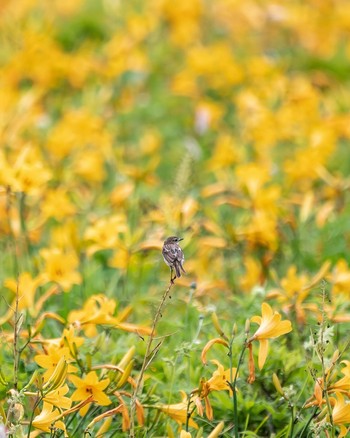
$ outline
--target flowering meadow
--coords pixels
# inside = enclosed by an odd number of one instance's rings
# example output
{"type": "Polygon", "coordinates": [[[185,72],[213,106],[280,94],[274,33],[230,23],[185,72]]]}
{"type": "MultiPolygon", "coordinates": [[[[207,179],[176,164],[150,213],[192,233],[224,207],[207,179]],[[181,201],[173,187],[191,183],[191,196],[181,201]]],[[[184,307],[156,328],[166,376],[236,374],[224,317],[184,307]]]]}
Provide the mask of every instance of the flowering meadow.
{"type": "Polygon", "coordinates": [[[0,291],[0,438],[69,437],[164,437],[174,438],[226,437],[350,437],[350,205],[350,4],[349,0],[1,0],[0,7],[0,291]],[[186,273],[172,282],[161,252],[165,238],[180,236],[186,273]]]}

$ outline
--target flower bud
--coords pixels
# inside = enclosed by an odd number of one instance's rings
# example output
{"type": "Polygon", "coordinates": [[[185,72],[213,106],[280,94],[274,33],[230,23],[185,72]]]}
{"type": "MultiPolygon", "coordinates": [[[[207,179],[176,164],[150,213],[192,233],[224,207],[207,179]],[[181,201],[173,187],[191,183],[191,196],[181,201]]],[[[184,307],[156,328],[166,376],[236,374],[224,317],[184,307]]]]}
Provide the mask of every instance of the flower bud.
{"type": "Polygon", "coordinates": [[[66,378],[68,365],[66,361],[64,356],[63,355],[57,364],[52,374],[48,380],[43,386],[44,393],[48,393],[53,391],[63,385],[64,382],[66,378]]]}
{"type": "Polygon", "coordinates": [[[233,339],[237,334],[238,330],[237,325],[238,324],[234,323],[232,328],[232,332],[231,335],[233,339]]]}
{"type": "Polygon", "coordinates": [[[123,357],[120,361],[118,365],[118,367],[122,368],[123,369],[127,366],[132,359],[134,355],[135,351],[135,346],[132,346],[123,357]]]}
{"type": "Polygon", "coordinates": [[[122,387],[129,377],[131,373],[133,366],[133,360],[130,360],[128,364],[124,370],[124,372],[121,376],[117,384],[117,389],[121,387],[122,387]]]}
{"type": "Polygon", "coordinates": [[[247,337],[250,331],[250,319],[247,319],[245,325],[245,333],[247,337]]]}
{"type": "Polygon", "coordinates": [[[222,420],[213,430],[208,436],[208,438],[216,438],[220,436],[222,431],[224,427],[224,423],[222,420]]]}
{"type": "Polygon", "coordinates": [[[277,374],[273,373],[273,383],[277,392],[282,396],[285,398],[287,398],[286,397],[277,374]]]}
{"type": "Polygon", "coordinates": [[[216,313],[214,311],[211,316],[214,327],[219,335],[221,337],[227,340],[228,340],[227,336],[224,333],[220,325],[219,320],[216,313]]]}

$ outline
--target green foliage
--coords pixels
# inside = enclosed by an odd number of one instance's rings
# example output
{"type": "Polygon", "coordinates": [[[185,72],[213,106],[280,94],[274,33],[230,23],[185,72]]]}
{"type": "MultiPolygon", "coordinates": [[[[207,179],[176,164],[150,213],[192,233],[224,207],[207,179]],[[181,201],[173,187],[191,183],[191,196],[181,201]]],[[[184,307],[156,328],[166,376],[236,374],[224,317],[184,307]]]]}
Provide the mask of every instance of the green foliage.
{"type": "Polygon", "coordinates": [[[0,5],[0,65],[3,89],[0,107],[0,436],[22,437],[37,433],[48,436],[133,436],[209,436],[216,427],[215,436],[296,438],[310,436],[347,436],[350,382],[348,344],[350,272],[349,253],[349,128],[348,51],[349,7],[346,0],[278,3],[193,0],[112,1],[12,0],[0,5]],[[163,241],[168,235],[182,236],[186,274],[169,284],[169,272],[160,255],[163,241]]]}

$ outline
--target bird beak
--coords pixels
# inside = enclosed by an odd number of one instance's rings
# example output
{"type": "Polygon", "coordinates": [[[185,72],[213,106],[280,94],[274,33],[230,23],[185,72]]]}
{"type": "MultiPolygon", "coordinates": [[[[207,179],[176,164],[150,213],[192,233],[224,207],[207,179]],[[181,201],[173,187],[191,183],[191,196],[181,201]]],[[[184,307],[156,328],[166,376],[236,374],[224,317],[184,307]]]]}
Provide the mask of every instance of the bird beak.
{"type": "Polygon", "coordinates": [[[184,240],[184,238],[180,237],[182,238],[178,238],[178,241],[184,240]]]}

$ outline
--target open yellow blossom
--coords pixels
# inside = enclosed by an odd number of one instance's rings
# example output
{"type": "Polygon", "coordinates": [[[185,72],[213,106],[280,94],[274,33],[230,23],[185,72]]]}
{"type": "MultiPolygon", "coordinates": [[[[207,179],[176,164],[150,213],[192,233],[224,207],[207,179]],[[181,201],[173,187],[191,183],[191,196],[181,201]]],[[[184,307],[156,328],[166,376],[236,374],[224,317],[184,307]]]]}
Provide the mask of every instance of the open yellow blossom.
{"type": "Polygon", "coordinates": [[[344,425],[350,424],[350,404],[346,401],[341,393],[336,393],[336,398],[332,397],[330,401],[333,407],[332,412],[332,420],[334,425],[340,426],[340,431],[339,438],[347,436],[349,428],[344,425]]]}
{"type": "Polygon", "coordinates": [[[52,130],[46,146],[51,153],[53,157],[59,160],[69,155],[74,151],[76,153],[83,149],[86,145],[97,144],[99,145],[98,149],[108,150],[110,141],[109,136],[104,127],[103,119],[83,108],[71,110],[66,111],[64,115],[56,124],[52,130]]]}
{"type": "Polygon", "coordinates": [[[71,373],[77,371],[76,367],[75,367],[69,363],[73,360],[71,356],[70,351],[68,347],[59,348],[59,347],[51,343],[46,349],[46,354],[39,354],[34,357],[35,362],[40,366],[46,369],[46,370],[43,376],[44,381],[49,381],[48,380],[53,373],[57,365],[62,357],[66,357],[65,358],[68,363],[67,373],[71,373]]]}
{"type": "MultiPolygon", "coordinates": [[[[17,280],[12,278],[9,278],[4,281],[4,286],[9,289],[16,294],[18,290],[18,311],[27,310],[32,316],[36,315],[38,309],[36,308],[35,295],[37,290],[41,283],[41,277],[32,277],[30,273],[24,272],[19,275],[17,280]]],[[[15,306],[14,303],[7,313],[7,318],[11,317],[15,306]]],[[[4,320],[1,317],[0,322],[4,320]]]]}
{"type": "Polygon", "coordinates": [[[88,148],[77,152],[74,158],[74,162],[72,164],[73,170],[73,174],[77,175],[86,181],[93,183],[98,183],[102,181],[105,177],[104,161],[103,152],[99,149],[88,148]]]}
{"type": "Polygon", "coordinates": [[[146,327],[124,322],[132,309],[128,307],[122,310],[119,315],[114,316],[114,314],[117,304],[115,300],[107,298],[105,295],[100,294],[92,296],[86,301],[82,309],[72,311],[68,316],[68,321],[76,327],[82,328],[88,337],[92,337],[97,335],[97,330],[96,325],[108,325],[127,331],[142,334],[150,334],[150,329],[146,327]]]}
{"type": "Polygon", "coordinates": [[[30,145],[23,145],[21,153],[19,153],[14,164],[7,164],[8,168],[1,169],[6,176],[5,184],[12,188],[10,189],[15,192],[21,192],[30,195],[38,195],[45,188],[46,184],[50,179],[51,173],[42,161],[40,155],[36,149],[30,145]]]}
{"type": "Polygon", "coordinates": [[[130,259],[131,255],[129,250],[128,249],[125,245],[120,244],[118,248],[114,251],[114,253],[112,257],[109,261],[109,265],[114,268],[123,270],[127,270],[128,267],[130,263],[130,259]]]}
{"type": "Polygon", "coordinates": [[[199,28],[200,18],[203,8],[202,2],[198,0],[194,0],[190,2],[185,0],[181,0],[175,5],[172,1],[166,0],[162,0],[159,5],[161,15],[169,22],[170,30],[170,37],[173,44],[183,47],[187,47],[199,34],[199,28]]]}
{"type": "Polygon", "coordinates": [[[74,219],[70,218],[62,222],[51,230],[50,240],[53,247],[63,249],[68,248],[72,248],[77,254],[81,249],[81,239],[79,233],[79,227],[78,222],[74,219]]]}
{"type": "Polygon", "coordinates": [[[254,286],[257,286],[262,284],[264,280],[263,269],[259,261],[250,256],[244,257],[244,264],[246,271],[244,275],[240,279],[240,286],[242,290],[246,292],[250,292],[254,286]]]}
{"type": "MultiPolygon", "coordinates": [[[[224,427],[224,423],[222,420],[211,432],[208,436],[207,438],[216,438],[220,436],[222,431],[224,427]]],[[[180,438],[191,438],[192,436],[192,434],[183,430],[181,430],[180,434],[180,438]]]]}
{"type": "Polygon", "coordinates": [[[311,186],[312,181],[318,178],[318,169],[324,167],[335,147],[334,134],[327,128],[315,126],[307,137],[306,141],[308,142],[309,146],[299,150],[294,151],[294,156],[284,162],[284,170],[291,183],[302,186],[305,191],[311,186]]]}
{"type": "Polygon", "coordinates": [[[125,203],[129,200],[133,193],[135,189],[134,183],[129,181],[125,182],[117,185],[116,186],[112,191],[110,195],[110,198],[112,205],[119,206],[123,205],[125,203]]]}
{"type": "Polygon", "coordinates": [[[350,390],[350,361],[346,360],[340,362],[346,365],[345,366],[341,371],[343,375],[345,376],[340,379],[332,383],[328,383],[327,388],[328,392],[336,392],[347,393],[349,396],[350,390]]]}
{"type": "Polygon", "coordinates": [[[40,253],[45,262],[45,266],[41,276],[41,280],[47,282],[53,282],[59,284],[64,291],[66,292],[70,290],[74,284],[80,284],[82,280],[81,274],[77,270],[79,262],[77,257],[74,252],[64,252],[62,249],[56,248],[44,249],[40,251],[40,253]]]}
{"type": "Polygon", "coordinates": [[[262,368],[266,360],[268,351],[268,340],[274,338],[278,337],[291,331],[292,329],[291,322],[288,320],[281,321],[281,315],[277,312],[273,312],[272,308],[266,303],[262,303],[261,310],[262,308],[262,316],[252,316],[251,321],[260,325],[260,326],[253,336],[248,340],[249,345],[250,343],[256,340],[260,343],[259,351],[258,364],[260,369],[262,368]]]}
{"type": "Polygon", "coordinates": [[[193,397],[193,401],[197,408],[197,411],[202,417],[203,413],[202,400],[204,401],[206,415],[209,420],[213,420],[213,411],[208,397],[211,392],[215,391],[228,390],[232,393],[229,382],[233,381],[236,375],[237,369],[235,368],[224,370],[224,368],[219,361],[215,360],[210,361],[217,366],[217,369],[209,380],[201,379],[200,385],[198,389],[192,391],[193,397]]]}
{"type": "Polygon", "coordinates": [[[222,172],[223,168],[231,166],[239,161],[239,148],[238,148],[234,137],[233,137],[227,133],[223,133],[218,136],[216,141],[215,148],[211,159],[208,164],[208,169],[215,171],[222,172]]]}
{"type": "MultiPolygon", "coordinates": [[[[52,426],[53,426],[62,430],[65,432],[65,427],[64,423],[57,419],[61,416],[59,411],[50,403],[45,401],[43,404],[43,408],[40,414],[35,417],[32,424],[35,428],[49,433],[52,426]]],[[[68,436],[66,432],[64,436],[68,436]]]]}
{"type": "Polygon", "coordinates": [[[84,238],[89,245],[87,251],[89,255],[91,255],[98,251],[108,249],[113,249],[117,246],[119,239],[118,233],[125,233],[128,229],[126,221],[126,217],[122,214],[106,218],[101,218],[97,220],[86,229],[84,238]]]}
{"type": "Polygon", "coordinates": [[[229,46],[222,43],[216,43],[205,46],[196,46],[187,51],[187,64],[189,68],[197,78],[201,78],[206,82],[209,87],[213,87],[218,90],[225,89],[239,83],[243,80],[243,72],[241,67],[235,58],[229,46]]]}
{"type": "Polygon", "coordinates": [[[58,220],[61,220],[76,213],[76,208],[70,199],[68,193],[67,189],[60,187],[53,190],[48,190],[45,195],[45,197],[42,204],[41,211],[45,219],[50,218],[54,218],[58,220]]]}
{"type": "Polygon", "coordinates": [[[267,168],[262,166],[257,163],[250,163],[246,164],[242,164],[237,167],[236,174],[237,180],[242,189],[246,191],[250,198],[255,199],[263,187],[266,182],[269,181],[269,172],[267,168]]]}
{"type": "Polygon", "coordinates": [[[210,392],[211,391],[231,390],[229,384],[230,380],[235,378],[237,370],[236,368],[228,369],[224,370],[224,368],[219,361],[215,360],[210,361],[217,366],[217,370],[213,372],[212,376],[207,382],[208,387],[210,392]],[[232,378],[231,376],[232,373],[232,378]]]}
{"type": "Polygon", "coordinates": [[[331,281],[333,284],[333,290],[334,294],[344,294],[349,296],[350,292],[350,271],[349,267],[347,263],[344,259],[340,259],[336,264],[332,273],[331,277],[331,281]]]}
{"type": "Polygon", "coordinates": [[[57,349],[61,349],[65,347],[68,347],[70,352],[73,352],[75,349],[80,347],[84,342],[84,338],[82,337],[76,336],[75,332],[75,328],[72,324],[68,329],[64,329],[61,337],[57,338],[49,339],[46,340],[45,343],[56,346],[57,349]]]}
{"type": "Polygon", "coordinates": [[[89,298],[85,303],[82,309],[78,310],[73,310],[68,316],[68,321],[75,326],[83,329],[88,337],[92,337],[98,334],[97,333],[96,324],[111,324],[113,319],[113,315],[116,307],[116,303],[113,299],[109,299],[105,296],[101,295],[96,295],[89,298]]]}
{"type": "Polygon", "coordinates": [[[277,216],[272,214],[268,211],[261,209],[257,209],[259,210],[254,211],[250,220],[244,227],[243,225],[237,234],[247,241],[252,247],[261,246],[266,247],[274,251],[275,251],[278,245],[278,227],[277,216]]]}
{"type": "MultiPolygon", "coordinates": [[[[179,425],[186,424],[188,412],[188,399],[186,394],[184,391],[180,391],[182,397],[182,401],[178,403],[174,404],[162,404],[154,406],[157,410],[158,409],[176,421],[179,425]]],[[[191,417],[189,420],[189,426],[198,429],[198,425],[191,417]]]]}
{"type": "Polygon", "coordinates": [[[279,302],[283,305],[284,310],[289,313],[292,307],[299,323],[305,323],[306,319],[306,310],[310,310],[309,307],[310,307],[309,303],[305,303],[306,298],[308,297],[312,288],[316,285],[326,276],[330,266],[330,262],[326,261],[315,275],[311,278],[307,275],[305,273],[297,274],[297,269],[295,265],[291,265],[288,269],[287,274],[280,281],[280,288],[271,290],[268,294],[268,298],[277,298],[279,302]]]}
{"type": "MultiPolygon", "coordinates": [[[[92,395],[94,402],[101,406],[106,406],[112,403],[107,395],[103,391],[109,384],[110,380],[107,378],[100,381],[95,371],[90,371],[84,378],[80,378],[74,375],[70,376],[70,379],[77,388],[70,398],[74,401],[83,401],[87,399],[92,395]]],[[[90,404],[86,404],[83,408],[80,409],[79,413],[83,416],[86,414],[89,408],[90,404]]]]}
{"type": "MultiPolygon", "coordinates": [[[[349,394],[350,390],[350,361],[346,361],[342,361],[346,366],[340,371],[345,375],[341,379],[335,380],[335,375],[331,373],[331,369],[326,369],[327,383],[327,394],[342,393],[349,394]]],[[[321,407],[326,402],[325,395],[325,380],[322,376],[321,378],[316,378],[313,395],[307,402],[305,406],[308,407],[313,406],[317,406],[321,407]]]]}
{"type": "Polygon", "coordinates": [[[44,402],[50,403],[52,405],[60,409],[68,409],[72,406],[72,402],[71,398],[64,396],[68,393],[69,389],[67,384],[64,385],[46,394],[44,398],[44,402]]]}

